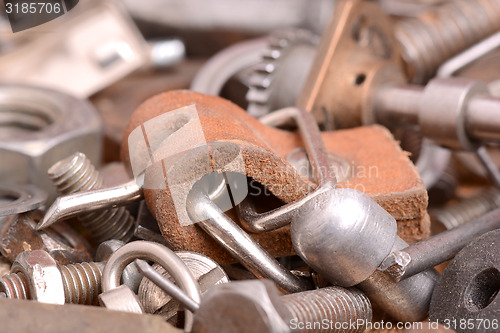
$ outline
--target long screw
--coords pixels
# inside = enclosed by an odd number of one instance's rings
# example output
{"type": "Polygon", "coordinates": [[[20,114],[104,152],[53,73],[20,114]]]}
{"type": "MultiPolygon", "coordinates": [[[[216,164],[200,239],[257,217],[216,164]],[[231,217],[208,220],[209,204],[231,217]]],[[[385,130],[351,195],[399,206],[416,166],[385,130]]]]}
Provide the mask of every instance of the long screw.
{"type": "Polygon", "coordinates": [[[354,328],[348,324],[344,327],[335,325],[335,323],[349,324],[356,323],[366,323],[372,319],[372,308],[368,297],[361,292],[354,288],[346,289],[338,287],[328,287],[317,290],[308,291],[287,295],[281,297],[284,304],[291,313],[294,320],[300,323],[323,323],[327,319],[330,324],[307,332],[334,332],[338,333],[357,332],[361,332],[365,329],[363,325],[359,325],[354,328]]]}
{"type": "Polygon", "coordinates": [[[409,71],[414,83],[423,83],[434,75],[440,65],[448,59],[492,34],[500,29],[500,0],[453,0],[424,12],[416,18],[410,18],[399,21],[396,26],[396,36],[403,47],[403,56],[409,67],[409,71]]]}
{"type": "MultiPolygon", "coordinates": [[[[103,187],[103,181],[99,173],[84,154],[78,152],[58,162],[51,167],[48,171],[49,176],[53,183],[61,194],[70,194],[74,193],[100,189],[103,187]]],[[[99,243],[111,239],[116,239],[128,242],[133,236],[135,228],[135,221],[126,208],[120,207],[111,209],[80,213],[77,218],[81,221],[83,226],[89,230],[91,237],[99,243]]]]}
{"type": "MultiPolygon", "coordinates": [[[[104,262],[87,262],[81,263],[58,266],[63,282],[65,299],[65,303],[89,305],[94,305],[98,304],[98,295],[101,290],[101,281],[102,271],[104,266],[104,262]]],[[[36,283],[33,281],[30,282],[22,272],[6,274],[0,280],[0,293],[4,293],[7,298],[16,299],[31,299],[30,291],[30,283],[36,283]]]]}
{"type": "Polygon", "coordinates": [[[438,222],[448,229],[451,229],[457,227],[477,218],[495,209],[500,208],[500,190],[496,188],[491,188],[473,196],[465,199],[453,205],[441,209],[437,209],[431,212],[431,215],[434,221],[438,222]]]}

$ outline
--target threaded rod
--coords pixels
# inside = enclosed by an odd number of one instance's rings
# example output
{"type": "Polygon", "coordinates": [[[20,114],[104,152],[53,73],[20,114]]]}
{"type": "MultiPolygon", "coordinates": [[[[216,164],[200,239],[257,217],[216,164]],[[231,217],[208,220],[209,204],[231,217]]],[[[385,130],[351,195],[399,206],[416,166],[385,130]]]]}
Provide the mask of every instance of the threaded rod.
{"type": "Polygon", "coordinates": [[[465,199],[454,205],[437,210],[433,210],[432,214],[433,219],[440,223],[449,230],[469,222],[484,215],[485,214],[494,210],[500,207],[500,190],[495,188],[491,188],[472,197],[465,199]]]}
{"type": "Polygon", "coordinates": [[[101,291],[101,279],[104,263],[98,262],[86,262],[84,263],[70,264],[59,267],[62,277],[66,303],[90,305],[98,305],[98,296],[101,291]]]}
{"type": "MultiPolygon", "coordinates": [[[[95,190],[102,188],[103,181],[99,173],[84,154],[78,152],[54,164],[48,171],[49,177],[58,190],[61,194],[69,194],[77,192],[95,190]]],[[[130,240],[134,234],[135,226],[135,222],[133,218],[125,207],[120,207],[111,209],[85,213],[80,214],[78,217],[84,227],[89,230],[91,237],[100,243],[110,239],[116,239],[126,241],[130,240]]]]}
{"type": "Polygon", "coordinates": [[[323,332],[348,333],[363,332],[365,329],[365,325],[361,325],[354,327],[349,327],[351,323],[366,323],[372,320],[372,309],[371,304],[367,296],[355,288],[328,287],[316,290],[308,291],[287,295],[281,297],[285,305],[292,314],[294,319],[299,323],[317,323],[321,324],[325,320],[329,321],[331,325],[318,325],[319,327],[306,331],[311,332],[323,332]],[[344,323],[344,328],[339,325],[335,325],[335,323],[344,323]]]}
{"type": "MultiPolygon", "coordinates": [[[[59,270],[61,274],[63,285],[65,297],[65,303],[92,305],[98,305],[98,296],[101,291],[101,283],[102,271],[104,266],[104,262],[87,262],[83,263],[64,265],[59,266],[59,270]]],[[[15,299],[31,299],[29,291],[30,283],[35,283],[28,280],[26,276],[21,272],[4,275],[0,280],[0,294],[4,294],[6,298],[15,299]]]]}
{"type": "Polygon", "coordinates": [[[448,59],[492,34],[500,29],[500,0],[454,0],[420,14],[418,18],[411,18],[400,21],[396,27],[396,36],[403,47],[403,56],[410,68],[414,83],[424,83],[435,74],[439,66],[448,59]]]}
{"type": "Polygon", "coordinates": [[[7,298],[14,299],[30,299],[29,286],[26,277],[21,273],[11,273],[3,276],[0,280],[0,293],[4,293],[7,298]]]}

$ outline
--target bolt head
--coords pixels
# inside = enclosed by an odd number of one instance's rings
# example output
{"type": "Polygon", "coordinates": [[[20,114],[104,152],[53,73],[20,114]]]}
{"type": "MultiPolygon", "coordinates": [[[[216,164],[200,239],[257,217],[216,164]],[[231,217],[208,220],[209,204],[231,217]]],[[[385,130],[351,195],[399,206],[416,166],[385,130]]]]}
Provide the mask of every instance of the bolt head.
{"type": "Polygon", "coordinates": [[[248,280],[216,285],[209,289],[202,299],[199,310],[195,314],[193,328],[193,332],[204,332],[208,333],[213,332],[223,333],[238,332],[290,332],[289,323],[292,318],[291,314],[280,300],[280,296],[274,284],[268,280],[248,280]]]}
{"type": "Polygon", "coordinates": [[[19,254],[13,264],[11,270],[12,273],[21,273],[25,275],[28,281],[31,299],[44,303],[61,304],[65,304],[65,293],[61,273],[55,260],[46,252],[42,250],[36,250],[32,251],[26,251],[19,254]]]}

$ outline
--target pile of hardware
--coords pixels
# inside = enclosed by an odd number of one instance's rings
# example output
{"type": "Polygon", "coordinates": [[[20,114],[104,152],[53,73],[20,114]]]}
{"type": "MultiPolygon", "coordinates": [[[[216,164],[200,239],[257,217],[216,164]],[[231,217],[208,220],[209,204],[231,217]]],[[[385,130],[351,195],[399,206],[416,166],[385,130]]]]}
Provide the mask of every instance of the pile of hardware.
{"type": "Polygon", "coordinates": [[[32,29],[12,34],[6,17],[0,21],[0,328],[25,332],[500,332],[500,107],[500,0],[285,0],[81,1],[63,16],[32,29]]]}

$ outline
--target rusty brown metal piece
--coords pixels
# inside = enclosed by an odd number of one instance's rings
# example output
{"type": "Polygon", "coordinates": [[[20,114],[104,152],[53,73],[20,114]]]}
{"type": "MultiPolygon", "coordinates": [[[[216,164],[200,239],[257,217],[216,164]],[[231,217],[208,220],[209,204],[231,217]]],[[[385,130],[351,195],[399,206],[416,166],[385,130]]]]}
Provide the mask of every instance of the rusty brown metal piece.
{"type": "Polygon", "coordinates": [[[338,1],[332,21],[323,34],[312,68],[297,102],[297,106],[313,113],[318,122],[327,129],[356,127],[374,121],[369,113],[363,113],[371,99],[375,89],[382,82],[393,81],[397,83],[406,81],[402,76],[403,68],[400,46],[394,35],[393,21],[375,2],[361,1],[338,1]]]}
{"type": "MultiPolygon", "coordinates": [[[[205,137],[207,142],[229,142],[237,144],[241,150],[246,169],[247,175],[265,186],[267,190],[286,203],[296,200],[314,189],[314,184],[299,174],[285,159],[290,152],[303,145],[298,134],[284,131],[266,126],[250,116],[243,110],[230,102],[219,97],[204,95],[188,91],[173,91],[156,96],[142,104],[133,115],[125,133],[121,153],[125,165],[130,168],[130,161],[128,155],[128,136],[131,131],[145,122],[159,115],[189,105],[196,106],[205,137]]],[[[323,133],[322,138],[328,151],[342,158],[350,164],[349,175],[339,186],[358,189],[366,193],[398,220],[398,228],[402,237],[412,243],[428,236],[430,223],[426,212],[427,202],[427,193],[416,169],[385,128],[378,126],[371,126],[348,130],[323,133]]],[[[177,222],[177,216],[168,190],[155,190],[145,189],[144,193],[148,206],[158,222],[163,235],[175,250],[186,250],[202,253],[221,263],[235,262],[229,254],[203,231],[195,225],[183,227],[177,222]]],[[[288,226],[274,231],[252,236],[275,257],[294,254],[288,226]]],[[[229,210],[228,214],[233,220],[238,221],[235,213],[229,210]]],[[[179,167],[192,168],[184,165],[179,167]]]]}
{"type": "Polygon", "coordinates": [[[93,333],[97,332],[118,333],[134,333],[138,332],[159,333],[182,333],[183,331],[168,324],[159,316],[144,314],[140,315],[131,313],[108,310],[104,308],[71,304],[61,305],[43,303],[24,300],[6,299],[0,298],[0,320],[3,332],[48,333],[63,333],[67,332],[78,333],[93,333]]]}
{"type": "Polygon", "coordinates": [[[19,253],[24,251],[39,250],[45,250],[61,265],[71,264],[71,263],[92,261],[92,257],[90,253],[91,248],[85,239],[68,225],[64,223],[58,223],[46,229],[36,231],[35,227],[43,215],[40,211],[33,211],[33,212],[9,216],[0,228],[0,252],[8,259],[13,262],[19,253]]]}

